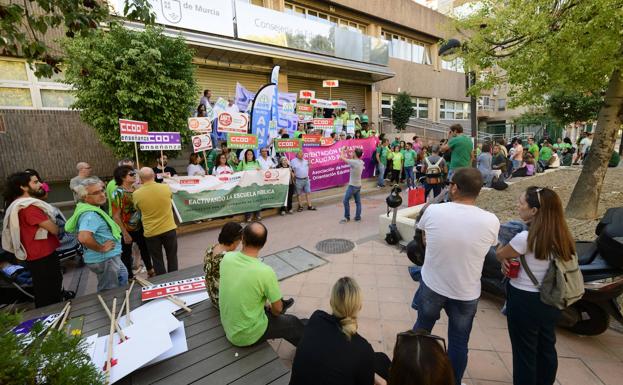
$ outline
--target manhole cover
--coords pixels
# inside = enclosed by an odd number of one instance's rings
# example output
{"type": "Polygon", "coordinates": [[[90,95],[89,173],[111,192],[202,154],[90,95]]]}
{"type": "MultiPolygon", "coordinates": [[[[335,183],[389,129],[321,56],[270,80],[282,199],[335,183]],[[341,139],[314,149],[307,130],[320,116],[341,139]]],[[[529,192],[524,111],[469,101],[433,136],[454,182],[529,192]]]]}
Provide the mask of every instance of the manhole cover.
{"type": "Polygon", "coordinates": [[[320,251],[329,254],[339,254],[348,252],[354,249],[355,245],[354,243],[348,240],[344,239],[327,239],[317,243],[315,248],[320,251]]]}

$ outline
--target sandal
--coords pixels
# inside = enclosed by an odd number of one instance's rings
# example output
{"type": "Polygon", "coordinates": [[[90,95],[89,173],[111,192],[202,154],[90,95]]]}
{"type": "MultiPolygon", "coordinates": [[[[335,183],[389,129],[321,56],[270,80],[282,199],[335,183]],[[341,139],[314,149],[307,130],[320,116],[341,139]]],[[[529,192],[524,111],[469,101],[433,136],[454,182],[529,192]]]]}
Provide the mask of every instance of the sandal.
{"type": "Polygon", "coordinates": [[[316,211],[316,208],[312,206],[308,206],[307,209],[311,211],[316,211]]]}
{"type": "Polygon", "coordinates": [[[297,212],[302,212],[303,210],[302,206],[301,208],[300,206],[297,210],[297,212]]]}

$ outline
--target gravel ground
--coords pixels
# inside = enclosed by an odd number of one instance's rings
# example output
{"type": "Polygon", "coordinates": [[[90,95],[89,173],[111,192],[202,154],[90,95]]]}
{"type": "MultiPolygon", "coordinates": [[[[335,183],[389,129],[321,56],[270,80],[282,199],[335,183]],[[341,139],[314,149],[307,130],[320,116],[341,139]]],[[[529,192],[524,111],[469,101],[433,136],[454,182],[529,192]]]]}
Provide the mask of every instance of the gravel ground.
{"type": "MultiPolygon", "coordinates": [[[[516,208],[519,196],[528,187],[534,185],[552,187],[560,196],[565,207],[580,174],[581,168],[576,166],[542,174],[533,177],[512,179],[513,183],[504,191],[489,190],[481,192],[480,196],[477,202],[478,206],[494,213],[498,216],[501,222],[519,219],[516,208]]],[[[599,203],[599,218],[603,215],[607,208],[623,206],[623,167],[608,168],[599,203]]],[[[567,218],[567,222],[576,240],[593,240],[596,236],[594,231],[599,219],[593,220],[579,220],[567,218]]]]}

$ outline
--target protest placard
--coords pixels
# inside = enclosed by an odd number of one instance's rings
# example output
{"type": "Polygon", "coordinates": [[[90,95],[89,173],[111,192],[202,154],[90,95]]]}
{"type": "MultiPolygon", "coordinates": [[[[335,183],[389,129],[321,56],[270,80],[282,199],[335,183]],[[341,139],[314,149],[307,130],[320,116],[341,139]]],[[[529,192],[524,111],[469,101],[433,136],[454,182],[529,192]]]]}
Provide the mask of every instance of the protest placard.
{"type": "Polygon", "coordinates": [[[341,132],[343,129],[343,120],[338,118],[334,119],[334,128],[336,132],[341,132]]]}
{"type": "Polygon", "coordinates": [[[181,150],[181,137],[179,132],[150,132],[148,135],[148,140],[140,142],[140,149],[143,151],[150,151],[173,150],[181,150]]]}
{"type": "Polygon", "coordinates": [[[223,111],[225,111],[228,105],[228,104],[227,100],[223,99],[224,98],[219,97],[216,102],[213,106],[212,108],[216,111],[217,114],[223,111]]]}
{"type": "Polygon", "coordinates": [[[140,142],[148,140],[148,123],[143,121],[139,121],[123,119],[119,119],[120,133],[122,142],[140,142]]]}
{"type": "Polygon", "coordinates": [[[320,108],[332,108],[331,102],[327,100],[321,99],[310,99],[310,104],[313,106],[320,108]]]}
{"type": "Polygon", "coordinates": [[[258,140],[257,135],[250,134],[246,134],[228,133],[227,138],[227,147],[230,149],[254,149],[258,148],[258,140]]]}
{"type": "Polygon", "coordinates": [[[298,152],[302,151],[302,139],[275,139],[275,150],[277,153],[288,152],[298,152]]]}
{"type": "Polygon", "coordinates": [[[297,104],[296,111],[297,114],[299,119],[299,122],[305,122],[303,123],[311,122],[313,119],[313,106],[308,104],[297,104]]]}
{"type": "Polygon", "coordinates": [[[328,88],[339,87],[339,81],[337,80],[323,80],[323,87],[328,88]]]}
{"type": "Polygon", "coordinates": [[[198,152],[212,149],[212,141],[210,135],[206,134],[200,134],[202,135],[197,135],[192,137],[193,152],[196,153],[198,152]]]}
{"type": "Polygon", "coordinates": [[[193,131],[198,132],[207,133],[211,133],[212,131],[211,119],[207,117],[192,117],[188,119],[188,128],[193,131]]]}
{"type": "Polygon", "coordinates": [[[341,100],[334,100],[332,101],[331,102],[332,108],[337,109],[345,109],[347,108],[347,104],[345,101],[341,100]]]}
{"type": "Polygon", "coordinates": [[[322,135],[318,134],[303,134],[302,137],[303,146],[320,146],[320,140],[321,142],[322,135]]]}
{"type": "Polygon", "coordinates": [[[346,123],[346,130],[348,134],[354,134],[355,132],[355,121],[353,120],[347,120],[346,123]]]}
{"type": "Polygon", "coordinates": [[[169,295],[174,295],[199,291],[206,289],[205,280],[205,276],[200,276],[182,280],[142,287],[141,292],[141,297],[142,301],[165,297],[169,295]]]}
{"type": "Polygon", "coordinates": [[[218,115],[218,124],[217,128],[218,132],[231,133],[248,133],[248,127],[249,119],[247,113],[225,112],[220,112],[218,115]]]}
{"type": "Polygon", "coordinates": [[[334,125],[333,118],[314,118],[312,122],[314,127],[314,129],[322,130],[327,129],[333,129],[334,125]]]}
{"type": "Polygon", "coordinates": [[[302,99],[314,99],[315,97],[315,91],[311,90],[300,90],[299,93],[299,98],[302,99]]]}

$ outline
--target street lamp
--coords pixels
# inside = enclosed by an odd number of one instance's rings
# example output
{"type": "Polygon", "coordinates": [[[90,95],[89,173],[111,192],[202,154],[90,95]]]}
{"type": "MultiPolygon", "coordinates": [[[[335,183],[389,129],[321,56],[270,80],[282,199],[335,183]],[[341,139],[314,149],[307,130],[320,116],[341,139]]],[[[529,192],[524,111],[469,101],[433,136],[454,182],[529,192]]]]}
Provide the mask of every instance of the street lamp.
{"type": "MultiPolygon", "coordinates": [[[[438,49],[438,55],[441,57],[451,61],[458,57],[460,52],[467,49],[466,45],[461,43],[458,39],[449,39],[438,49]]],[[[471,128],[471,136],[476,140],[478,124],[477,115],[477,103],[475,95],[470,95],[470,114],[471,118],[470,122],[471,128]]],[[[465,73],[466,88],[472,87],[475,83],[475,71],[469,71],[465,73]]]]}

